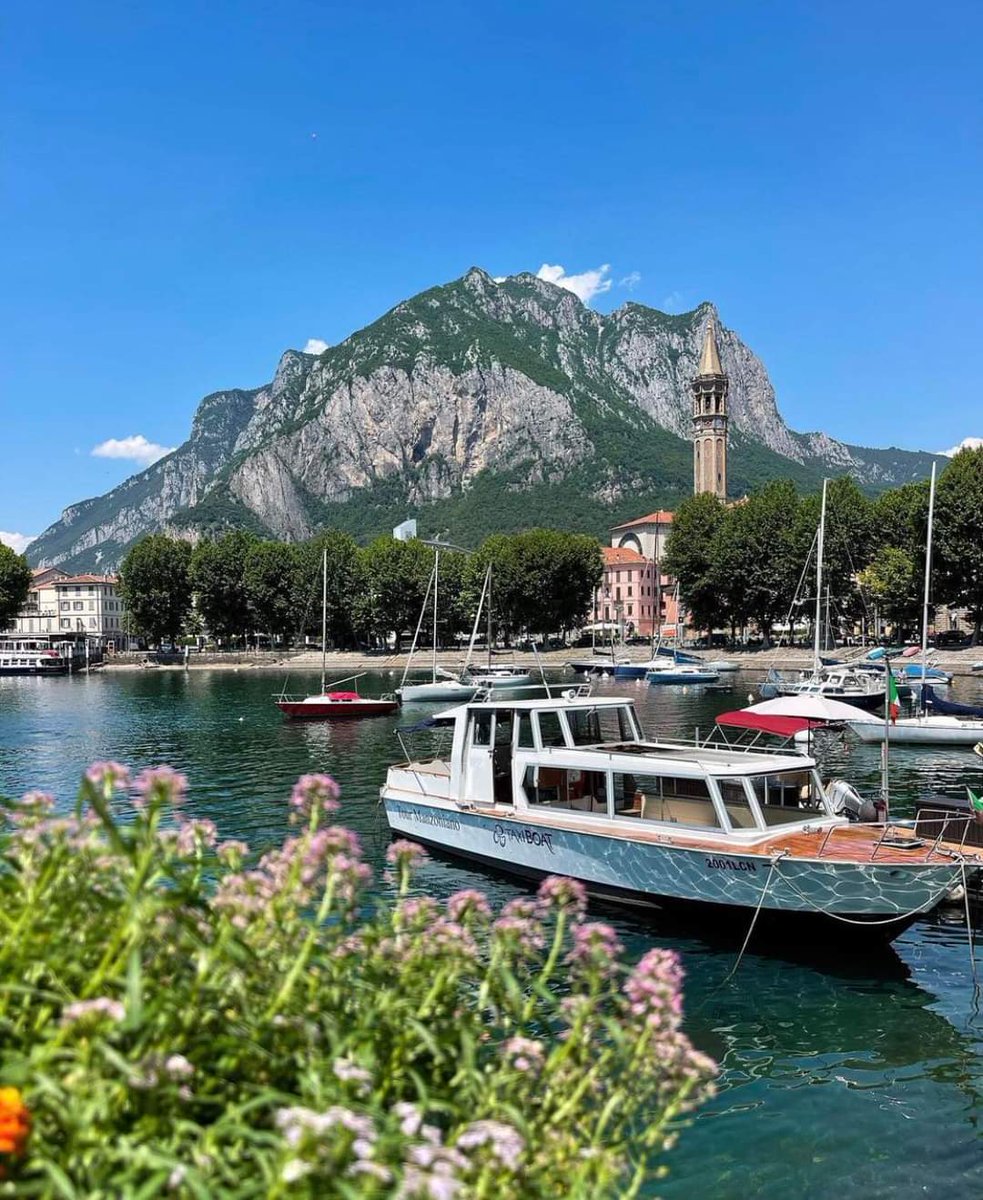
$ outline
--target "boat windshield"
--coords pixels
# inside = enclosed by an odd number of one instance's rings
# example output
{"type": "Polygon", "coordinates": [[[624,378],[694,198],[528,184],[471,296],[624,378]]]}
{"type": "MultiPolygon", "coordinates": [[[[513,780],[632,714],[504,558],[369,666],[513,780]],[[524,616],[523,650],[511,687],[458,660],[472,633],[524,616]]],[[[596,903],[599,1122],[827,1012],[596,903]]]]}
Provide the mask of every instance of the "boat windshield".
{"type": "Polygon", "coordinates": [[[629,705],[568,709],[564,713],[569,728],[572,746],[587,746],[605,743],[623,743],[640,741],[640,735],[635,717],[629,705]]]}
{"type": "Polygon", "coordinates": [[[826,814],[825,799],[817,772],[808,770],[798,770],[749,777],[747,782],[757,802],[766,825],[770,826],[806,820],[817,813],[826,814]]]}

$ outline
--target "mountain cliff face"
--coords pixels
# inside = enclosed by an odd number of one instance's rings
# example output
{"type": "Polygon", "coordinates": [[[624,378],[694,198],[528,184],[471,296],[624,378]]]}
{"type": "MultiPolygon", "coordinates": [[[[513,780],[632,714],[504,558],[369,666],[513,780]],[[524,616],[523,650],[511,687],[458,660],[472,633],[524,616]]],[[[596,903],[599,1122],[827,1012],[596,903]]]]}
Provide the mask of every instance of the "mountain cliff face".
{"type": "MultiPolygon", "coordinates": [[[[500,282],[474,268],[461,279],[420,294],[317,357],[287,350],[266,387],[214,393],[200,403],[189,439],[174,452],[105,495],[73,505],[29,548],[32,561],[86,567],[115,565],[133,539],[161,529],[186,531],[189,536],[235,526],[297,540],[330,523],[364,534],[381,532],[411,509],[454,528],[456,535],[544,523],[594,529],[689,493],[692,487],[689,390],[712,305],[675,317],[631,302],[606,317],[584,306],[573,294],[525,273],[500,282]]],[[[797,434],[784,425],[765,367],[737,336],[717,323],[719,351],[730,380],[731,445],[730,486],[735,495],[771,476],[788,475],[810,487],[825,473],[852,473],[863,484],[882,486],[924,476],[933,456],[902,451],[863,450],[817,433],[797,434]]]]}

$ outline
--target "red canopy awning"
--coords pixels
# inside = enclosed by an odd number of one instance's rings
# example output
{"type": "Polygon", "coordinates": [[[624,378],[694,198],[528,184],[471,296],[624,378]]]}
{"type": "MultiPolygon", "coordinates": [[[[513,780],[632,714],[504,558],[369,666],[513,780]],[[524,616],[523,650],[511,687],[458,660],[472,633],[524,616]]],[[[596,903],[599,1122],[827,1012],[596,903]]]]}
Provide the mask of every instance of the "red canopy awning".
{"type": "Polygon", "coordinates": [[[735,710],[721,714],[717,718],[717,724],[749,729],[790,738],[799,732],[823,724],[808,718],[755,713],[748,710],[735,710]]]}

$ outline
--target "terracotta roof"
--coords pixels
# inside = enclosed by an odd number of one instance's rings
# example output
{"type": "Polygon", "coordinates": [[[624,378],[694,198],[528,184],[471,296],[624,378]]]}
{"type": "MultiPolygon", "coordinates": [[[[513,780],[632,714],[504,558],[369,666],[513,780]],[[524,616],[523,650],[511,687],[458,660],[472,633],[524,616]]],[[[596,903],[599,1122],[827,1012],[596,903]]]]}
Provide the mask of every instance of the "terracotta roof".
{"type": "Polygon", "coordinates": [[[628,547],[619,547],[604,546],[601,548],[604,565],[627,564],[643,564],[649,561],[637,551],[628,547]]]}
{"type": "Polygon", "coordinates": [[[661,524],[672,523],[674,514],[672,512],[664,510],[659,510],[645,516],[637,518],[619,525],[611,527],[616,530],[630,528],[638,525],[649,524],[661,524]]]}
{"type": "Polygon", "coordinates": [[[87,584],[103,584],[116,585],[118,582],[118,577],[114,575],[79,574],[77,575],[68,575],[55,581],[55,586],[87,584]]]}

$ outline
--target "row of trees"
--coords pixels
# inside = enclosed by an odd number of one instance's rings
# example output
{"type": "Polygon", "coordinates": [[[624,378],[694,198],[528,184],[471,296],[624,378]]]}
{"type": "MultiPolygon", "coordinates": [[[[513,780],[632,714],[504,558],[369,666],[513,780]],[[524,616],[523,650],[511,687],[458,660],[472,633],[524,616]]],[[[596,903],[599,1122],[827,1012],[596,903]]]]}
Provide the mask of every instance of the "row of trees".
{"type": "MultiPolygon", "coordinates": [[[[347,534],[331,530],[301,544],[262,540],[241,531],[195,545],[162,534],[145,537],[130,549],[121,567],[121,587],[136,628],[156,643],[176,640],[183,632],[197,632],[196,621],[224,643],[244,639],[257,630],[274,642],[321,635],[322,563],[327,556],[327,626],[329,642],[342,648],[395,637],[397,646],[415,629],[435,560],[433,551],[421,542],[381,537],[362,548],[347,534]]],[[[490,536],[473,554],[442,551],[440,565],[439,641],[470,633],[488,563],[493,565],[494,617],[496,631],[508,640],[525,631],[542,636],[579,624],[588,610],[602,570],[597,542],[588,536],[533,529],[523,534],[490,536]]],[[[421,637],[430,640],[432,623],[425,620],[421,637]]]]}
{"type": "MultiPolygon", "coordinates": [[[[685,500],[677,509],[663,567],[679,581],[681,597],[696,627],[708,629],[731,626],[732,632],[753,622],[768,643],[775,625],[809,616],[815,601],[814,574],[805,575],[820,517],[820,496],[799,496],[790,481],[780,480],[768,484],[730,508],[708,493],[685,500]]],[[[929,495],[929,482],[907,484],[870,499],[846,476],[828,484],[824,570],[835,618],[846,625],[876,611],[902,634],[917,630],[921,610],[929,495]]],[[[979,640],[983,606],[983,449],[961,451],[938,478],[934,526],[932,603],[968,608],[979,640]]]]}
{"type": "Polygon", "coordinates": [[[0,630],[6,629],[14,620],[23,607],[28,595],[31,578],[31,572],[25,557],[4,544],[0,542],[0,630]]]}

